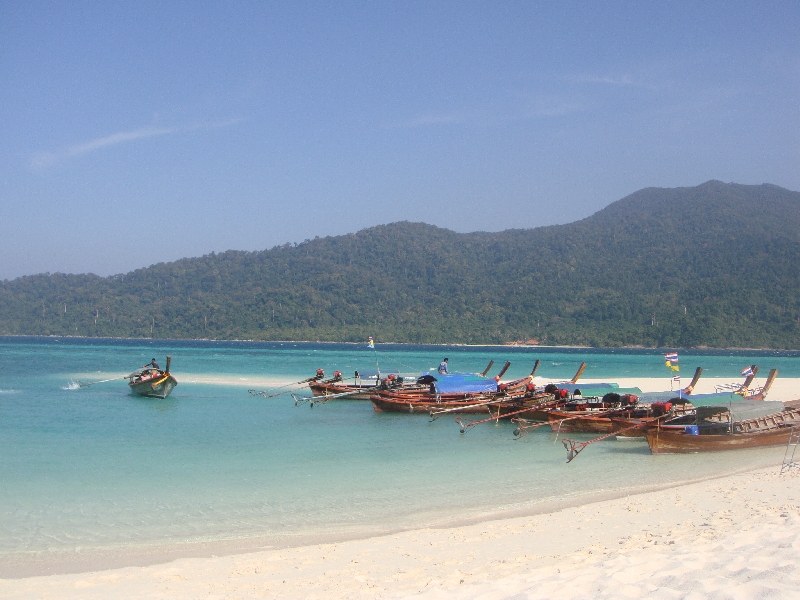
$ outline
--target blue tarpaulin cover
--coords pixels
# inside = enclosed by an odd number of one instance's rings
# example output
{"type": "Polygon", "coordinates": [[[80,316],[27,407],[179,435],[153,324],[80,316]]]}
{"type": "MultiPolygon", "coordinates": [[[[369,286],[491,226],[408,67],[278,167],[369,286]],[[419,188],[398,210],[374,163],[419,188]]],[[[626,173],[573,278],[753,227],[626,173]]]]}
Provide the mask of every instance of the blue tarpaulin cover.
{"type": "Polygon", "coordinates": [[[437,393],[441,394],[446,393],[464,393],[497,392],[497,383],[494,379],[490,379],[477,374],[466,374],[462,373],[452,374],[440,374],[431,374],[436,380],[434,383],[437,393]]]}

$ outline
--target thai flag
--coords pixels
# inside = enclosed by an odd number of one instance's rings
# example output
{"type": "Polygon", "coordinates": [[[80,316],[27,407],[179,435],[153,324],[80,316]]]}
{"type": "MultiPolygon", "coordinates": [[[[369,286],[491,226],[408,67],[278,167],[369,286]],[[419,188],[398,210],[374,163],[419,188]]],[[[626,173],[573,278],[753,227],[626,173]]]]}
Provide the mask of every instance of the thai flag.
{"type": "Polygon", "coordinates": [[[664,357],[665,360],[671,362],[679,362],[678,354],[679,353],[675,352],[673,353],[665,354],[664,357]]]}
{"type": "Polygon", "coordinates": [[[754,372],[752,366],[749,366],[747,367],[741,371],[741,375],[745,377],[753,376],[754,372]]]}
{"type": "Polygon", "coordinates": [[[677,375],[672,378],[673,381],[678,383],[679,384],[680,384],[681,376],[679,375],[677,375]]]}

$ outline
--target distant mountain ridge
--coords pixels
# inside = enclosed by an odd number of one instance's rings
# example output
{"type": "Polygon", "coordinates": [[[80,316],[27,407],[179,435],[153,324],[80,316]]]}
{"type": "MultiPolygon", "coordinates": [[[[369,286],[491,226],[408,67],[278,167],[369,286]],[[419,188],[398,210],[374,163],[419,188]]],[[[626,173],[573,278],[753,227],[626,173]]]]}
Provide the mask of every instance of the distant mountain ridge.
{"type": "Polygon", "coordinates": [[[535,339],[538,343],[598,346],[800,348],[800,193],[767,184],[754,186],[709,181],[701,186],[671,189],[647,188],[623,198],[587,218],[569,224],[503,232],[461,234],[422,223],[401,222],[257,252],[232,251],[159,264],[116,277],[46,274],[5,281],[0,288],[0,334],[112,336],[127,337],[364,341],[370,335],[381,341],[449,343],[495,343],[535,339]]]}

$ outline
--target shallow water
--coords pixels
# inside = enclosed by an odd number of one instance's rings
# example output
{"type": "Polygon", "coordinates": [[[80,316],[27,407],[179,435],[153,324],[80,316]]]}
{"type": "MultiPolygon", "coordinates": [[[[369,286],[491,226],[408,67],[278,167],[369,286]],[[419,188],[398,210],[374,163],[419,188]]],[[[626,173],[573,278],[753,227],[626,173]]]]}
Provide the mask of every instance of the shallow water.
{"type": "MultiPolygon", "coordinates": [[[[248,394],[248,387],[263,389],[309,377],[319,367],[351,373],[376,367],[417,373],[433,367],[447,354],[452,370],[481,371],[490,359],[513,362],[506,378],[526,376],[536,358],[543,360],[538,375],[558,380],[571,377],[582,360],[590,363],[584,378],[660,377],[669,385],[661,354],[653,351],[599,351],[493,347],[381,346],[376,352],[358,345],[0,338],[0,574],[32,557],[70,551],[120,553],[178,543],[258,539],[261,545],[368,534],[437,524],[495,513],[535,510],[537,505],[600,492],[612,493],[780,463],[784,448],[690,456],[650,456],[645,443],[608,441],[590,446],[569,466],[560,440],[543,428],[516,442],[511,423],[483,425],[462,435],[450,418],[431,423],[424,415],[374,414],[369,402],[345,400],[295,407],[290,395],[265,400],[248,394]],[[124,379],[83,387],[76,383],[121,377],[155,357],[163,366],[164,354],[173,355],[172,372],[181,383],[166,401],[129,395],[124,379]]],[[[800,377],[797,353],[681,353],[683,368],[703,365],[706,376],[740,380],[739,371],[748,364],[779,368],[782,376],[800,377]]]]}

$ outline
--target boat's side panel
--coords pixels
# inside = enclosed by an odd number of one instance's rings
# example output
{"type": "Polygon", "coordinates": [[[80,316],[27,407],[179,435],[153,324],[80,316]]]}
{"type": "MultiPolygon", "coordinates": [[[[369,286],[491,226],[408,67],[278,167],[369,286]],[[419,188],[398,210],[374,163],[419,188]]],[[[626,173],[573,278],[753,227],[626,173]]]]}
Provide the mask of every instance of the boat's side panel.
{"type": "Polygon", "coordinates": [[[153,380],[148,380],[129,384],[130,389],[135,393],[144,396],[160,398],[162,399],[167,397],[178,383],[176,379],[170,375],[153,380]]]}
{"type": "Polygon", "coordinates": [[[787,444],[792,428],[786,427],[758,432],[720,435],[693,435],[680,431],[670,431],[655,427],[646,430],[646,437],[652,453],[690,453],[782,445],[787,444]]]}
{"type": "Polygon", "coordinates": [[[314,396],[319,396],[334,395],[344,393],[357,392],[347,397],[350,399],[359,399],[368,400],[371,395],[375,393],[376,386],[360,386],[344,384],[311,383],[309,386],[314,396]]]}
{"type": "Polygon", "coordinates": [[[551,411],[548,415],[549,424],[553,432],[572,433],[608,433],[612,431],[612,427],[611,418],[603,417],[579,416],[581,417],[570,416],[569,413],[562,413],[551,411]]]}
{"type": "Polygon", "coordinates": [[[619,437],[638,437],[645,438],[646,422],[641,420],[626,419],[618,418],[611,418],[612,430],[616,432],[619,437]]]}
{"type": "Polygon", "coordinates": [[[447,402],[424,401],[408,399],[389,398],[381,396],[373,395],[371,399],[375,412],[391,412],[414,413],[429,414],[431,409],[440,410],[458,408],[460,413],[469,414],[487,414],[490,410],[485,404],[474,406],[472,402],[480,402],[480,400],[473,401],[447,402]]]}

